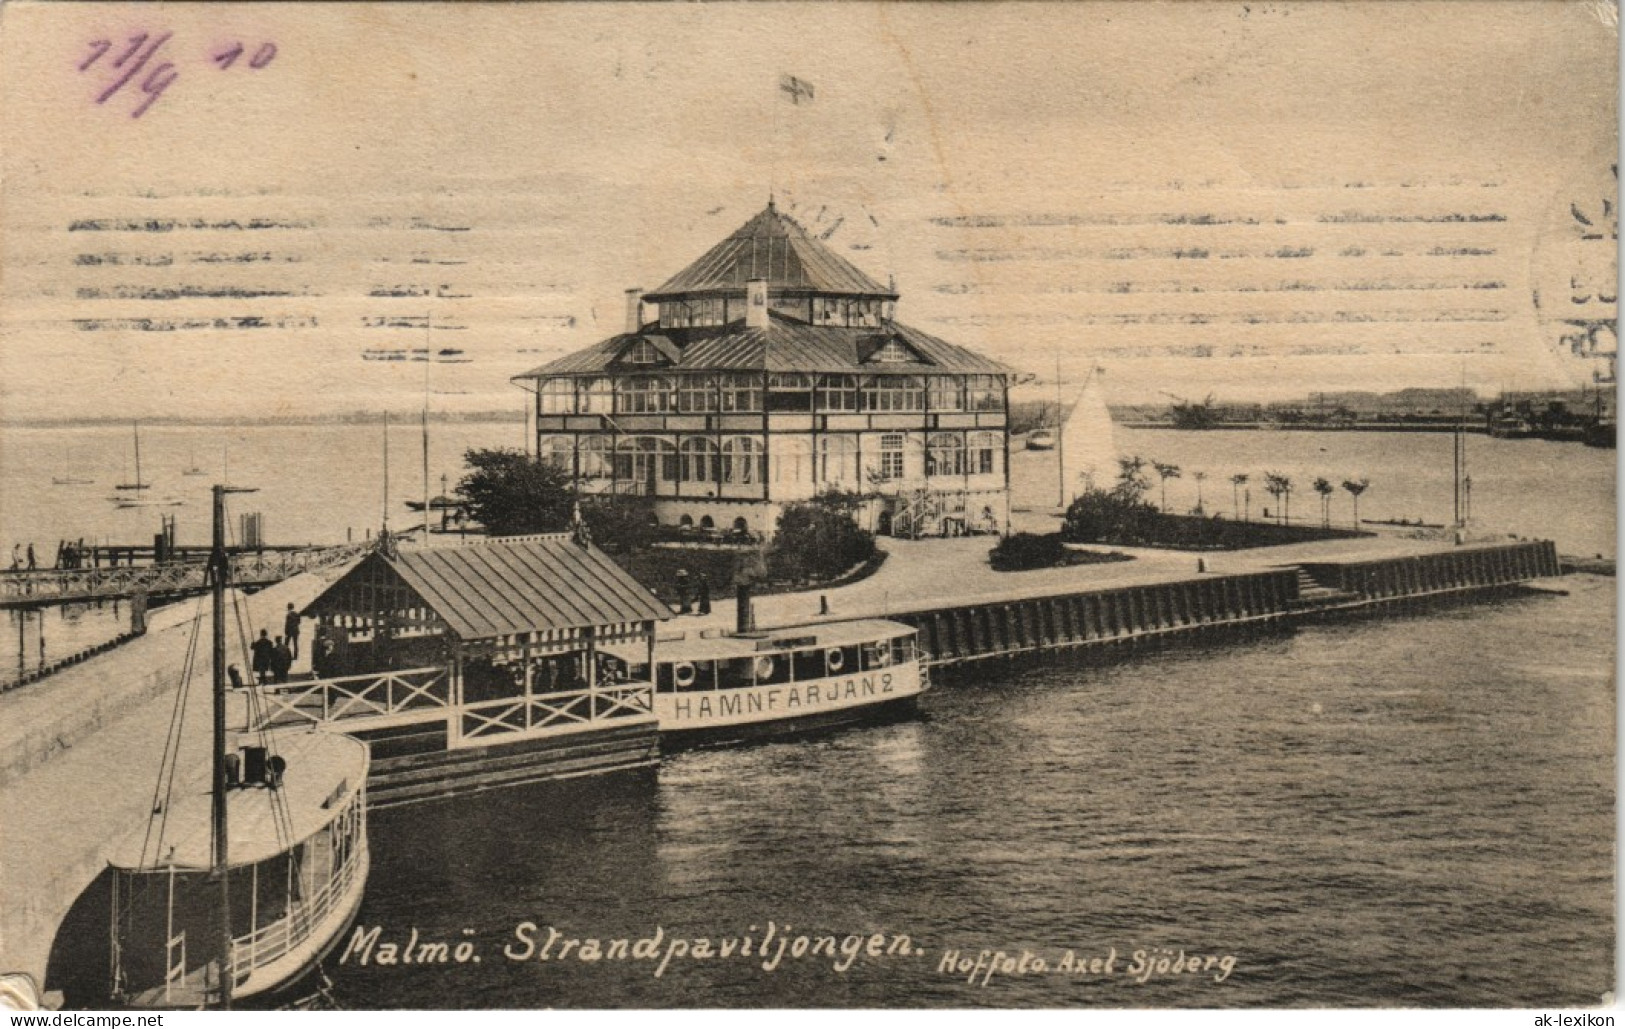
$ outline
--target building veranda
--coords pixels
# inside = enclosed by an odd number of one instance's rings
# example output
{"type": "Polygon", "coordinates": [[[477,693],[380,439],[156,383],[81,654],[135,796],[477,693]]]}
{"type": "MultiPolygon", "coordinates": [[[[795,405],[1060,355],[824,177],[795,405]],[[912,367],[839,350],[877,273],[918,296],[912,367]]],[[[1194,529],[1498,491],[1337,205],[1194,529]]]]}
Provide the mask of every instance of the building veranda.
{"type": "Polygon", "coordinates": [[[653,517],[667,526],[771,535],[783,505],[830,491],[862,495],[858,519],[872,531],[910,536],[1003,531],[1008,524],[1009,486],[1007,410],[1010,371],[1006,366],[894,320],[898,293],[864,274],[772,204],[654,292],[627,291],[626,331],[514,378],[533,393],[537,456],[571,473],[582,493],[650,497],[653,517]]]}

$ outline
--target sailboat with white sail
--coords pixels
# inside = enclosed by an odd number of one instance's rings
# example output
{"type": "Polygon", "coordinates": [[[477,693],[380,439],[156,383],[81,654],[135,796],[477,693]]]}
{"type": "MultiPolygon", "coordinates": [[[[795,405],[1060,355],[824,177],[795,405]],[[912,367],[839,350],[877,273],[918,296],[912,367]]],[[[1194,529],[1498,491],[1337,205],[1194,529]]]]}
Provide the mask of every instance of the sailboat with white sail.
{"type": "Polygon", "coordinates": [[[134,435],[134,451],[135,477],[133,481],[115,484],[115,490],[124,491],[137,491],[149,489],[151,484],[142,479],[139,423],[132,423],[134,435]]]}
{"type": "MultiPolygon", "coordinates": [[[[1117,471],[1117,452],[1114,436],[1114,426],[1104,393],[1104,369],[1092,364],[1082,387],[1070,406],[1059,405],[1062,412],[1058,437],[1058,505],[1064,509],[1081,493],[1090,488],[1109,488],[1117,471]]],[[[1058,401],[1061,387],[1057,374],[1058,401]]]]}

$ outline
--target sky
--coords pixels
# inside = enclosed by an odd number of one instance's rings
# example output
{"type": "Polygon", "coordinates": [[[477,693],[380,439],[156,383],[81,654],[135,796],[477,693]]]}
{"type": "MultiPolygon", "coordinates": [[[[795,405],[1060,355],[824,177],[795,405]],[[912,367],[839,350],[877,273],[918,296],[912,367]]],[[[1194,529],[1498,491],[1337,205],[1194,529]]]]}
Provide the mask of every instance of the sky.
{"type": "Polygon", "coordinates": [[[0,248],[0,417],[308,414],[432,403],[453,411],[523,406],[509,377],[621,329],[623,289],[656,287],[761,208],[770,196],[872,277],[898,284],[899,319],[1046,380],[1104,366],[1114,401],[1202,395],[1271,398],[1321,391],[1467,383],[1485,391],[1577,384],[1595,368],[1567,352],[1614,311],[1616,155],[1617,28],[1606,4],[1451,0],[1439,3],[228,5],[7,4],[0,15],[0,248]],[[778,87],[785,74],[812,84],[813,96],[795,103],[778,87]]]}

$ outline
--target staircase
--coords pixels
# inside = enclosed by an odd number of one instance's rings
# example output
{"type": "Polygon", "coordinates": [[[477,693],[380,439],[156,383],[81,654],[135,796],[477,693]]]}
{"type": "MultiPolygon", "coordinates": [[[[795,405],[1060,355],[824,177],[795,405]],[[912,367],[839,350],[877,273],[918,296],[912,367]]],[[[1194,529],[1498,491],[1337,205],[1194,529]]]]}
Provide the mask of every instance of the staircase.
{"type": "Polygon", "coordinates": [[[1295,567],[1297,582],[1297,597],[1293,604],[1297,609],[1328,607],[1359,599],[1358,595],[1338,588],[1323,585],[1307,570],[1301,566],[1295,567]]]}

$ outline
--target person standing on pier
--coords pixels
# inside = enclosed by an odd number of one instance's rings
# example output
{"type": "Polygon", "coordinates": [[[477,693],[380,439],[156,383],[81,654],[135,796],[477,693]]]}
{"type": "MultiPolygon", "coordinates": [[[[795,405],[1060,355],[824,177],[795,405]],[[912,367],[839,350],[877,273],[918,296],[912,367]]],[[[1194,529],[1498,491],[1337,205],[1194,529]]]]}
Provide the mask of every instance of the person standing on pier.
{"type": "Polygon", "coordinates": [[[297,659],[299,654],[300,616],[290,601],[287,605],[284,621],[285,635],[293,658],[297,659]]]}
{"type": "Polygon", "coordinates": [[[675,584],[678,602],[678,614],[683,615],[689,614],[691,609],[691,599],[689,577],[686,569],[679,569],[675,576],[675,584]]]}
{"type": "Polygon", "coordinates": [[[22,560],[21,551],[21,544],[14,544],[11,567],[11,571],[20,571],[22,560]]]}
{"type": "Polygon", "coordinates": [[[27,546],[26,552],[27,562],[27,567],[30,572],[37,570],[37,565],[34,545],[30,542],[27,546]]]}
{"type": "Polygon", "coordinates": [[[275,683],[280,684],[286,683],[293,661],[293,657],[285,637],[277,637],[271,657],[271,670],[275,683]]]}
{"type": "Polygon", "coordinates": [[[697,592],[698,596],[697,610],[699,615],[707,615],[711,613],[711,598],[708,578],[702,573],[698,578],[697,592]]]}
{"type": "Polygon", "coordinates": [[[262,629],[259,638],[251,645],[252,659],[252,670],[257,684],[264,684],[270,675],[275,648],[275,644],[269,639],[267,630],[262,629]]]}

